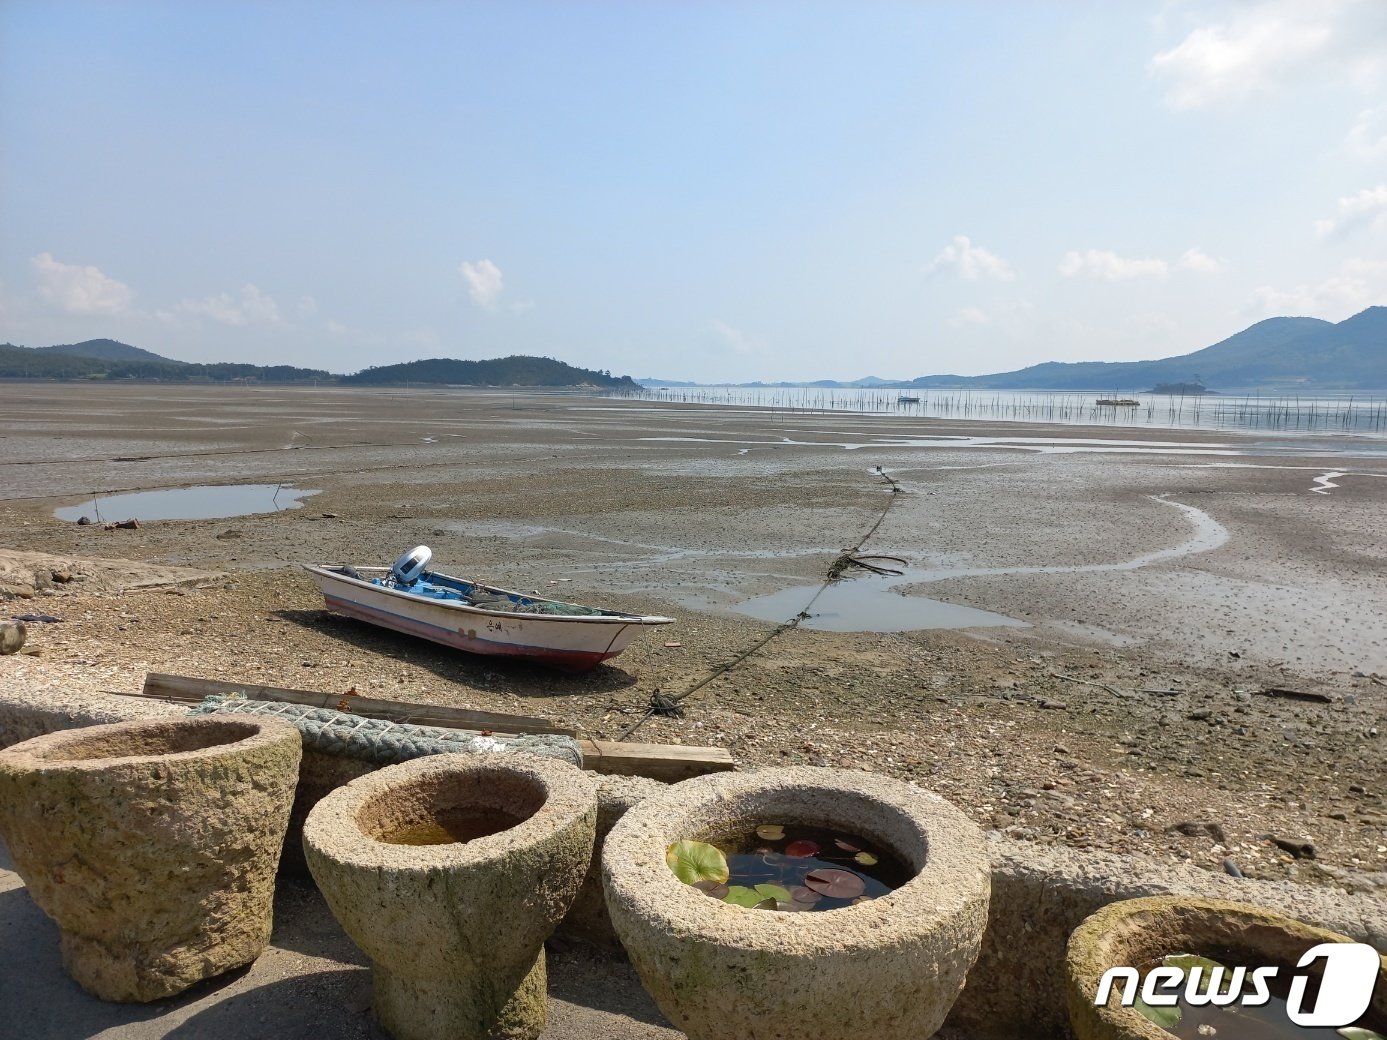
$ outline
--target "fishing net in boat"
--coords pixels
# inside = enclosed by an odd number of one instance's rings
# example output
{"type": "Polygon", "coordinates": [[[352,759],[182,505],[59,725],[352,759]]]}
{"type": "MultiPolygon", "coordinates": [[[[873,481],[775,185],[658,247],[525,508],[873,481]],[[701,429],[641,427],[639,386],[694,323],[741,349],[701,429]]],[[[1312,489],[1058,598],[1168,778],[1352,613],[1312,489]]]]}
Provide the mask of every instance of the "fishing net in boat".
{"type": "Polygon", "coordinates": [[[525,734],[496,737],[469,731],[424,726],[363,717],[331,709],[274,701],[253,701],[237,695],[209,695],[190,714],[236,713],[279,718],[292,724],[300,731],[305,749],[382,764],[392,764],[430,755],[447,753],[520,752],[554,758],[582,767],[582,756],[575,738],[558,734],[525,734]]]}
{"type": "Polygon", "coordinates": [[[525,602],[515,602],[507,596],[483,592],[479,590],[469,595],[466,602],[473,606],[489,610],[498,610],[510,613],[567,616],[599,616],[607,613],[600,609],[577,604],[548,600],[536,600],[525,602]]]}

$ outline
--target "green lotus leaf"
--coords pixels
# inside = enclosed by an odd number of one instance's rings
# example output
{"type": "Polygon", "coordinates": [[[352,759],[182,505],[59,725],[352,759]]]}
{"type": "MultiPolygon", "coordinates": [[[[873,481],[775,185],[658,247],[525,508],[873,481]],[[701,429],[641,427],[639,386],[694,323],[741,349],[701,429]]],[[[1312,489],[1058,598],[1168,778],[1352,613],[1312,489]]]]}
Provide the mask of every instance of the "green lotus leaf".
{"type": "Polygon", "coordinates": [[[702,881],[727,882],[729,875],[729,869],[725,854],[715,846],[704,842],[688,840],[673,842],[667,849],[667,863],[674,874],[683,882],[690,885],[702,881]]]}
{"type": "Polygon", "coordinates": [[[1147,1019],[1162,1029],[1170,1030],[1178,1024],[1181,1018],[1182,1012],[1178,1005],[1166,1007],[1148,1005],[1139,995],[1135,1000],[1133,1008],[1147,1019]]]}
{"type": "Polygon", "coordinates": [[[766,883],[755,885],[755,890],[763,898],[773,899],[777,902],[792,902],[793,896],[789,889],[779,885],[766,883]]]}
{"type": "Polygon", "coordinates": [[[753,888],[739,885],[729,886],[729,891],[722,900],[726,903],[753,909],[758,904],[765,901],[767,897],[763,895],[753,888]]]}
{"type": "Polygon", "coordinates": [[[1197,992],[1201,995],[1208,990],[1212,969],[1225,968],[1218,993],[1222,996],[1230,990],[1232,982],[1231,973],[1226,970],[1225,966],[1214,960],[1193,954],[1178,954],[1165,957],[1162,966],[1178,968],[1188,973],[1195,967],[1202,969],[1197,992]]]}

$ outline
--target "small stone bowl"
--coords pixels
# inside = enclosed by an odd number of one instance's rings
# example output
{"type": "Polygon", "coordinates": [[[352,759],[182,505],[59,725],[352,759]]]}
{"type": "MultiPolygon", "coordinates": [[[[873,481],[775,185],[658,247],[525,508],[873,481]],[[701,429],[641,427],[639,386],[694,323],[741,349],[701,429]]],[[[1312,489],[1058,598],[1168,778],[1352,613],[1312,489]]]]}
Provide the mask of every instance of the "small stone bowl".
{"type": "MultiPolygon", "coordinates": [[[[1171,1040],[1171,1035],[1131,1007],[1122,1006],[1126,983],[1114,985],[1105,1006],[1094,1006],[1102,978],[1111,968],[1125,966],[1141,969],[1172,954],[1185,953],[1229,960],[1229,966],[1275,966],[1282,977],[1289,978],[1293,971],[1320,973],[1323,961],[1300,970],[1294,966],[1308,949],[1322,943],[1351,943],[1351,938],[1254,906],[1235,902],[1189,896],[1155,896],[1112,902],[1087,918],[1071,933],[1066,954],[1067,994],[1071,1023],[1078,1040],[1171,1040]]],[[[1387,959],[1379,957],[1379,974],[1370,1013],[1387,1020],[1387,959]]]]}
{"type": "Polygon", "coordinates": [[[878,775],[812,767],[796,767],[747,773],[723,773],[682,782],[628,810],[607,837],[601,860],[611,920],[643,983],[665,1015],[693,1040],[794,1040],[821,1035],[836,1022],[851,1033],[879,1040],[915,1040],[932,1035],[942,1023],[979,951],[990,895],[990,864],[981,833],[960,811],[933,793],[878,775]],[[723,903],[680,881],[666,863],[667,846],[684,838],[717,842],[768,823],[825,827],[856,834],[893,853],[915,873],[902,887],[869,902],[822,912],[798,913],[748,909],[723,903]]]}
{"type": "Polygon", "coordinates": [[[276,871],[298,774],[302,743],[296,728],[275,719],[230,715],[136,721],[54,732],[0,750],[0,831],[35,902],[59,926],[64,967],[79,984],[102,999],[137,1003],[171,996],[201,980],[253,961],[269,943],[276,871]]]}
{"type": "Polygon", "coordinates": [[[596,784],[581,771],[563,762],[520,754],[448,754],[422,758],[369,773],[328,794],[310,812],[303,831],[309,868],[337,920],[373,963],[374,1013],[396,1040],[534,1040],[545,1026],[546,978],[543,944],[568,910],[584,878],[592,854],[597,807],[596,784]],[[447,838],[467,835],[459,821],[485,818],[488,832],[459,842],[447,838]]]}

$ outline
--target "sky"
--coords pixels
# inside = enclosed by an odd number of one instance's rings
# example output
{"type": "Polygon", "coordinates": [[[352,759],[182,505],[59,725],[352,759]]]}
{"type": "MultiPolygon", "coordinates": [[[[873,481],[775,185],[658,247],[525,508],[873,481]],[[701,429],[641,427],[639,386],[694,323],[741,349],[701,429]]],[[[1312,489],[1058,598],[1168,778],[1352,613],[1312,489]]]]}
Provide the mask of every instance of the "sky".
{"type": "Polygon", "coordinates": [[[0,340],[34,347],[107,336],[181,360],[290,363],[341,372],[427,357],[488,358],[527,353],[637,377],[733,382],[988,373],[1050,360],[1133,360],[1189,353],[1271,315],[1309,315],[1335,321],[1387,300],[1387,3],[1382,0],[976,0],[966,3],[638,2],[296,3],[7,0],[0,1],[0,340]]]}

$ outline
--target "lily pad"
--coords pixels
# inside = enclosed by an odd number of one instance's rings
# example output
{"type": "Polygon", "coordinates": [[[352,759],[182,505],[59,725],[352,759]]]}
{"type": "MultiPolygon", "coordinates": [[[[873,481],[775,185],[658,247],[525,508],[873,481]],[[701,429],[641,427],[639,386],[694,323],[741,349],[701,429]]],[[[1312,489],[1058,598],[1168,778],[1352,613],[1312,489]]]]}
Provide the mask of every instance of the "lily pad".
{"type": "Polygon", "coordinates": [[[855,862],[863,866],[871,866],[875,865],[879,862],[877,856],[869,852],[863,851],[858,851],[854,857],[855,862]]]}
{"type": "Polygon", "coordinates": [[[854,844],[842,838],[837,838],[834,843],[840,849],[847,852],[854,853],[861,851],[860,846],[854,844]]]}
{"type": "Polygon", "coordinates": [[[793,900],[793,896],[790,890],[782,886],[774,884],[757,884],[754,889],[765,898],[771,898],[779,902],[788,902],[793,900]]]}
{"type": "Polygon", "coordinates": [[[768,824],[756,827],[756,833],[759,838],[766,841],[778,841],[783,839],[785,835],[784,827],[782,825],[768,824]]]}
{"type": "Polygon", "coordinates": [[[852,900],[865,892],[865,882],[860,876],[850,871],[830,868],[824,868],[811,871],[805,876],[804,883],[806,887],[828,898],[852,900]]]}
{"type": "MultiPolygon", "coordinates": [[[[1211,959],[1191,954],[1167,955],[1163,960],[1163,966],[1179,968],[1189,974],[1193,968],[1201,968],[1196,993],[1203,994],[1208,990],[1211,978],[1211,970],[1225,968],[1225,966],[1211,959]]],[[[1230,991],[1232,983],[1232,974],[1225,970],[1221,979],[1218,995],[1223,995],[1230,991]]]]}
{"type": "Polygon", "coordinates": [[[1355,1026],[1345,1026],[1335,1031],[1346,1040],[1387,1040],[1381,1033],[1367,1028],[1355,1026]]]}
{"type": "Polygon", "coordinates": [[[1182,1014],[1181,1008],[1177,1005],[1169,1006],[1153,1006],[1146,1003],[1141,997],[1137,996],[1133,1005],[1134,1010],[1160,1028],[1167,1030],[1171,1030],[1180,1022],[1182,1014]]]}
{"type": "Polygon", "coordinates": [[[815,842],[807,840],[798,840],[789,843],[785,848],[785,855],[796,858],[805,858],[817,855],[821,850],[820,846],[815,842]]]}
{"type": "Polygon", "coordinates": [[[823,897],[821,894],[805,886],[792,886],[790,891],[793,901],[807,905],[811,905],[820,901],[823,897]]]}
{"type": "Polygon", "coordinates": [[[767,896],[756,889],[738,885],[732,885],[723,900],[723,902],[751,909],[775,909],[777,900],[772,896],[767,896]]]}
{"type": "Polygon", "coordinates": [[[709,896],[720,900],[726,896],[729,890],[729,886],[725,883],[717,882],[709,879],[696,882],[692,886],[709,896]]]}
{"type": "Polygon", "coordinates": [[[675,875],[686,884],[692,885],[700,881],[727,882],[729,875],[729,867],[725,856],[721,850],[708,843],[689,840],[680,840],[667,847],[667,863],[675,875]]]}

